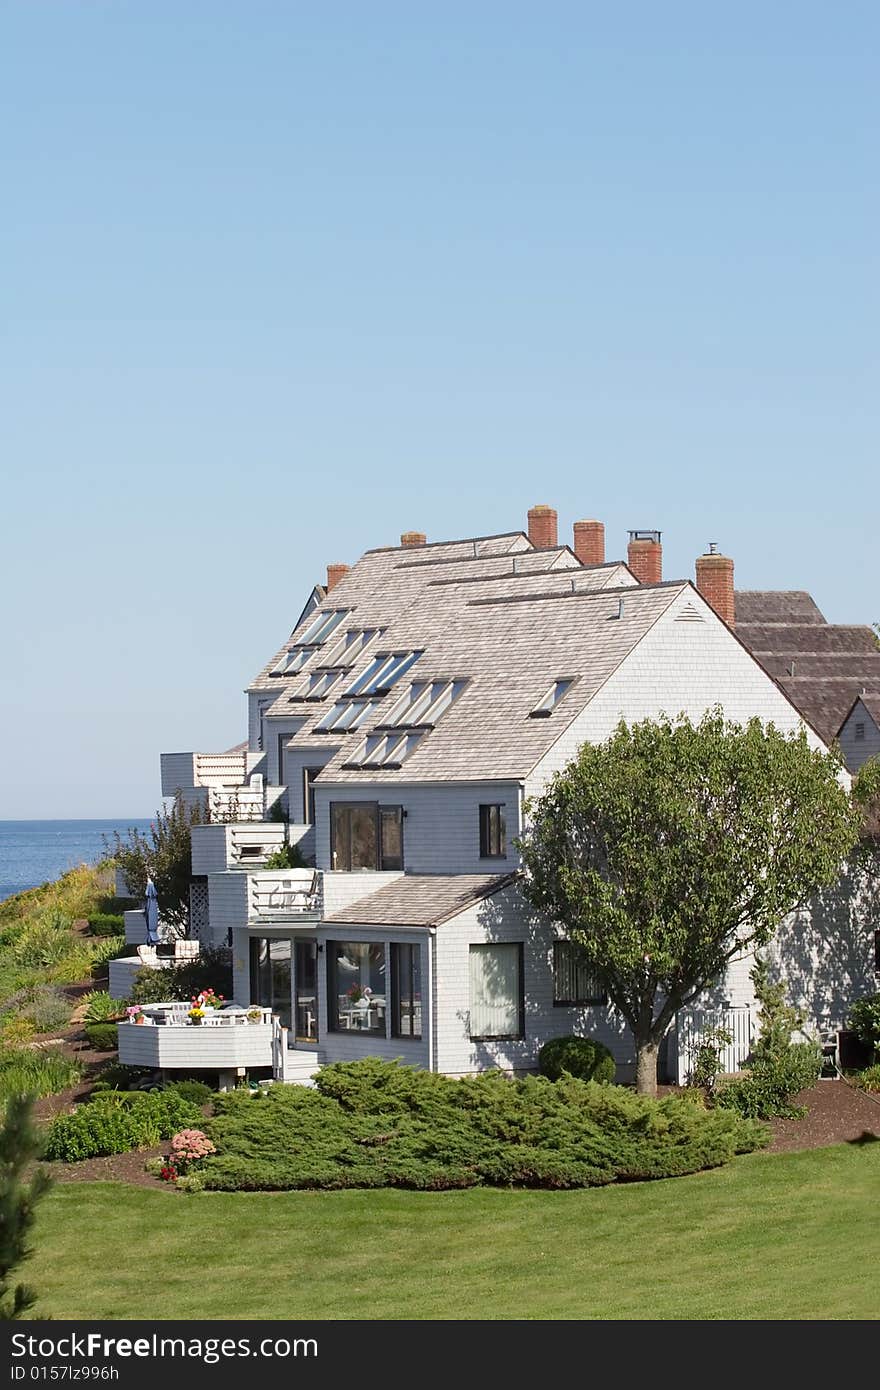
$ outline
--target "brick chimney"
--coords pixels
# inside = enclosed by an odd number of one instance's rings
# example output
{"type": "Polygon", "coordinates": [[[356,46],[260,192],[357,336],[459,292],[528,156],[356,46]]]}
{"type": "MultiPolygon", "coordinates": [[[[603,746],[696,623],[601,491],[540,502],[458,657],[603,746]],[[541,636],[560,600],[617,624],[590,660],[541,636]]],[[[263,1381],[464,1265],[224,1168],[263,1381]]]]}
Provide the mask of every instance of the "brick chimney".
{"type": "Polygon", "coordinates": [[[409,548],[424,546],[426,543],[426,534],[415,531],[408,531],[401,534],[400,539],[400,543],[402,547],[409,548]]]}
{"type": "Polygon", "coordinates": [[[349,570],[350,566],[344,563],[327,564],[327,582],[326,587],[328,594],[342,580],[349,570]]]}
{"type": "Polygon", "coordinates": [[[528,510],[528,536],[533,546],[540,549],[556,547],[558,543],[557,538],[557,511],[548,505],[538,504],[528,510]]]}
{"type": "Polygon", "coordinates": [[[661,532],[650,530],[629,530],[628,566],[640,583],[648,584],[662,582],[662,555],[661,532]]]}
{"type": "Polygon", "coordinates": [[[696,588],[722,619],[732,628],[735,624],[734,565],[733,559],[718,553],[716,543],[710,543],[708,551],[695,560],[696,588]]]}
{"type": "Polygon", "coordinates": [[[580,520],[573,523],[573,545],[574,553],[583,565],[599,565],[605,562],[605,546],[604,523],[596,520],[580,520]]]}

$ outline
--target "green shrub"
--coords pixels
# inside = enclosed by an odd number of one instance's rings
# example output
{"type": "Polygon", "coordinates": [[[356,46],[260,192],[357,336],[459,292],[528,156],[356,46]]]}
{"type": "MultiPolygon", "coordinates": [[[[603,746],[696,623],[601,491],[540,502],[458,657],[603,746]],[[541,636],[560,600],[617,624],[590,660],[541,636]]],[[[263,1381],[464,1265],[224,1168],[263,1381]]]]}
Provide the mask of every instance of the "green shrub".
{"type": "Polygon", "coordinates": [[[179,1000],[188,1000],[203,990],[211,989],[228,1000],[232,995],[232,952],[225,948],[203,948],[198,957],[159,969],[144,968],[137,972],[132,989],[132,1002],[143,1004],[179,1000]]]}
{"type": "Polygon", "coordinates": [[[306,867],[306,862],[297,845],[286,844],[266,857],[265,868],[269,870],[298,869],[306,867]]]}
{"type": "Polygon", "coordinates": [[[115,1051],[118,1046],[117,1024],[106,1022],[86,1024],[85,1033],[89,1046],[96,1051],[102,1052],[115,1051]]]}
{"type": "Polygon", "coordinates": [[[203,1082],[192,1079],[181,1079],[167,1083],[163,1090],[167,1092],[174,1092],[187,1101],[201,1108],[214,1099],[215,1093],[212,1088],[203,1082]]]}
{"type": "Polygon", "coordinates": [[[743,1117],[755,1119],[778,1117],[796,1118],[804,1113],[803,1108],[791,1104],[792,1098],[818,1081],[822,1064],[821,1051],[814,1043],[791,1044],[781,1055],[773,1057],[759,1057],[751,1068],[749,1076],[722,1083],[716,1094],[716,1104],[723,1108],[737,1111],[743,1117]]]}
{"type": "Polygon", "coordinates": [[[849,1013],[849,1025],[863,1044],[876,1050],[880,1048],[880,991],[859,999],[851,1007],[849,1013]]]}
{"type": "Polygon", "coordinates": [[[204,1125],[218,1150],[201,1168],[208,1188],[229,1189],[346,1188],[392,1186],[425,1189],[459,1188],[480,1185],[567,1188],[677,1175],[716,1165],[766,1142],[766,1129],[728,1112],[707,1110],[701,1100],[670,1096],[656,1102],[623,1089],[563,1076],[555,1084],[540,1076],[513,1080],[495,1072],[459,1080],[370,1058],[361,1062],[324,1067],[314,1088],[272,1086],[266,1093],[232,1092],[214,1097],[215,1116],[204,1125]]]}
{"type": "Polygon", "coordinates": [[[189,1173],[177,1176],[174,1184],[177,1189],[188,1192],[199,1192],[204,1190],[206,1185],[205,1175],[197,1170],[189,1173]]]}
{"type": "Polygon", "coordinates": [[[87,1024],[101,1023],[118,1019],[124,1015],[126,1006],[125,1001],[113,1000],[107,991],[94,991],[85,995],[82,1002],[86,1005],[84,1019],[87,1024]]]}
{"type": "Polygon", "coordinates": [[[50,1032],[63,1027],[69,1022],[72,1012],[72,1003],[61,990],[51,987],[45,987],[38,990],[27,1007],[23,1012],[23,1016],[31,1020],[37,1032],[41,1033],[50,1032]]]}
{"type": "Polygon", "coordinates": [[[122,934],[125,928],[124,915],[106,912],[95,912],[88,917],[89,929],[92,934],[98,936],[110,936],[122,934]]]}
{"type": "Polygon", "coordinates": [[[880,1091],[880,1063],[876,1063],[857,1074],[852,1078],[857,1086],[861,1089],[868,1092],[876,1092],[880,1091]]]}
{"type": "Polygon", "coordinates": [[[538,1061],[540,1074],[555,1082],[565,1072],[584,1081],[592,1080],[601,1083],[613,1083],[616,1072],[616,1065],[612,1054],[608,1048],[598,1040],[570,1035],[551,1039],[540,1048],[538,1061]]]}
{"type": "Polygon", "coordinates": [[[39,1098],[59,1093],[76,1084],[81,1075],[82,1069],[77,1063],[53,1050],[37,1049],[10,1050],[0,1051],[0,1100],[4,1100],[12,1095],[33,1094],[39,1098]]]}
{"type": "Polygon", "coordinates": [[[23,1016],[10,1016],[4,1021],[0,1035],[0,1045],[7,1048],[13,1048],[22,1047],[30,1042],[36,1031],[34,1023],[30,1018],[23,1016]]]}
{"type": "Polygon", "coordinates": [[[13,948],[14,956],[19,965],[39,969],[48,969],[58,964],[71,950],[76,942],[70,929],[70,920],[57,909],[50,909],[27,925],[18,937],[13,948]]]}
{"type": "Polygon", "coordinates": [[[79,1106],[72,1114],[55,1117],[49,1129],[46,1146],[46,1158],[69,1162],[151,1146],[171,1137],[179,1128],[202,1122],[201,1112],[177,1094],[166,1092],[105,1092],[95,1096],[89,1103],[79,1106]]]}

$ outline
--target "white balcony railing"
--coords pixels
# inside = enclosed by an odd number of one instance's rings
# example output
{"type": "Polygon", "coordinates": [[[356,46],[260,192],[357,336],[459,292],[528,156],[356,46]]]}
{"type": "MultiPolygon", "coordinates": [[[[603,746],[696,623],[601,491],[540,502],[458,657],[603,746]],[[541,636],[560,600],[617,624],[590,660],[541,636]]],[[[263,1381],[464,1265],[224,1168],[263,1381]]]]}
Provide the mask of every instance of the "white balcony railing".
{"type": "Polygon", "coordinates": [[[240,786],[247,781],[246,750],[240,750],[235,752],[215,753],[195,753],[195,772],[197,785],[217,787],[240,786]]]}
{"type": "Polygon", "coordinates": [[[275,871],[257,871],[248,875],[248,895],[249,921],[255,922],[320,916],[323,908],[323,895],[322,876],[320,871],[308,869],[292,869],[275,871]]]}
{"type": "Polygon", "coordinates": [[[261,821],[264,815],[265,805],[265,793],[261,777],[252,779],[251,784],[230,786],[209,786],[208,791],[208,804],[212,821],[217,822],[242,822],[261,821]]]}
{"type": "Polygon", "coordinates": [[[252,1021],[245,1010],[209,1011],[201,1025],[193,1025],[188,1018],[189,1003],[145,1006],[145,1021],[140,1024],[129,1022],[118,1025],[119,1058],[123,1064],[160,1069],[186,1068],[226,1070],[253,1067],[271,1067],[276,1074],[281,1074],[286,1031],[268,1009],[260,1009],[258,1021],[252,1021]]]}

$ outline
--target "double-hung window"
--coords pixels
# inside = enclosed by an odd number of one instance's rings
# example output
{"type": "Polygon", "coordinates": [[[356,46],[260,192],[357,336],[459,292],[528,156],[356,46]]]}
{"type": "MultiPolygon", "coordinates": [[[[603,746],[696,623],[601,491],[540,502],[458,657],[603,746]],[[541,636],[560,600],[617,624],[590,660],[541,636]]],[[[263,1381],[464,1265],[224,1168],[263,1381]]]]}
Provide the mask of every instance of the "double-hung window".
{"type": "Polygon", "coordinates": [[[553,948],[554,1005],[605,1005],[608,1001],[606,992],[586,962],[582,948],[577,943],[570,941],[555,941],[553,948]]]}
{"type": "Polygon", "coordinates": [[[523,958],[522,944],[501,944],[471,945],[469,949],[469,979],[470,985],[469,1036],[473,1039],[510,1039],[524,1037],[523,958]]]}
{"type": "Polygon", "coordinates": [[[347,872],[364,871],[390,871],[403,869],[403,812],[400,806],[381,806],[377,803],[338,803],[331,803],[331,862],[334,870],[347,872]]]}
{"type": "Polygon", "coordinates": [[[506,854],[506,841],[505,808],[504,804],[481,804],[479,810],[480,858],[504,858],[506,854]]]}

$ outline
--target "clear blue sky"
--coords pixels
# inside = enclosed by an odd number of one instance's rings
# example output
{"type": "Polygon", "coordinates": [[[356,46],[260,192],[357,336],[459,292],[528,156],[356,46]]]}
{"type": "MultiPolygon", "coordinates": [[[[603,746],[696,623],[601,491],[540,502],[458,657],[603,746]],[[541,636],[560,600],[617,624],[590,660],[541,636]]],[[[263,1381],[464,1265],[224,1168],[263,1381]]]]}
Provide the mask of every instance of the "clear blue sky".
{"type": "Polygon", "coordinates": [[[285,636],[323,566],[422,528],[433,539],[517,528],[534,501],[556,504],[564,534],[577,516],[604,517],[612,553],[622,553],[628,526],[663,529],[667,577],[686,575],[710,538],[735,557],[740,587],[807,587],[833,621],[880,619],[877,579],[878,473],[878,6],[874,3],[458,3],[270,3],[266,0],[8,0],[0,5],[0,455],[4,472],[1,817],[137,816],[156,807],[160,750],[221,749],[244,737],[244,685],[285,636]]]}

